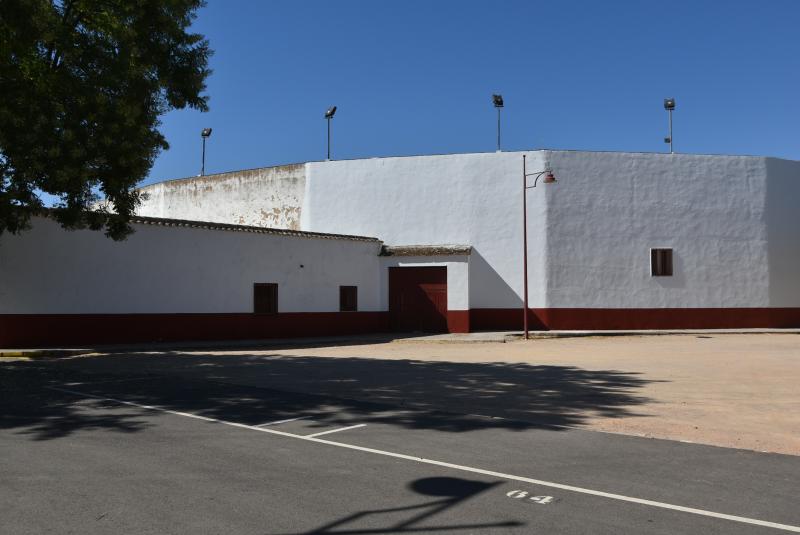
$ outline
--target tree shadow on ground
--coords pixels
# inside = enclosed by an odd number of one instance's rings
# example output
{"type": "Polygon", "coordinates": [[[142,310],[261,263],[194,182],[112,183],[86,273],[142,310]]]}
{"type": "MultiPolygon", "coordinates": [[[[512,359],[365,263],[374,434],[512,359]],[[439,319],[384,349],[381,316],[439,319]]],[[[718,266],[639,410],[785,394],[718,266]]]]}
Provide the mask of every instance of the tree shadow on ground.
{"type": "Polygon", "coordinates": [[[35,440],[45,440],[61,438],[81,430],[108,430],[130,433],[145,429],[149,425],[141,418],[139,411],[105,411],[89,410],[100,408],[100,404],[95,401],[86,402],[71,395],[46,388],[51,384],[62,384],[75,378],[75,372],[69,373],[36,363],[0,364],[0,431],[7,429],[16,429],[22,435],[28,436],[35,440]]]}
{"type": "MultiPolygon", "coordinates": [[[[640,415],[634,408],[651,401],[636,392],[651,381],[634,372],[610,370],[589,370],[573,366],[533,365],[521,363],[468,363],[410,360],[389,360],[269,354],[217,354],[169,352],[142,354],[115,354],[37,363],[38,392],[45,386],[72,385],[67,388],[87,394],[196,413],[211,418],[254,425],[282,419],[305,417],[308,428],[350,424],[355,422],[388,424],[413,429],[431,429],[450,432],[465,432],[489,428],[517,430],[579,426],[594,417],[621,418],[640,415]]],[[[60,437],[82,428],[107,428],[130,432],[144,428],[144,423],[124,414],[106,417],[94,411],[89,414],[69,405],[80,397],[51,391],[61,403],[4,418],[0,428],[24,428],[39,439],[60,437]]],[[[12,406],[3,405],[6,416],[12,406]]]]}

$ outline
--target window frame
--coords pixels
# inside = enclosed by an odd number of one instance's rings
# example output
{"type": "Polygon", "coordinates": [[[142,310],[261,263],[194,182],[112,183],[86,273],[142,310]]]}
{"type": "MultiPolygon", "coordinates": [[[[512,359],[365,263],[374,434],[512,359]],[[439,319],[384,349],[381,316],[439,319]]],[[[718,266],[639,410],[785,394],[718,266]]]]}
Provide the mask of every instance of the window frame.
{"type": "Polygon", "coordinates": [[[674,248],[660,247],[658,248],[650,248],[650,273],[651,277],[670,277],[674,276],[674,248]]]}
{"type": "Polygon", "coordinates": [[[358,312],[358,286],[352,285],[339,285],[339,312],[358,312]],[[346,293],[351,291],[353,292],[350,296],[346,293]],[[352,307],[348,306],[351,304],[349,300],[352,300],[352,307]]]}
{"type": "Polygon", "coordinates": [[[273,315],[278,313],[279,309],[279,289],[277,283],[253,283],[253,313],[263,315],[273,315]],[[264,298],[268,299],[266,304],[270,304],[272,306],[260,307],[264,298]],[[270,294],[259,296],[259,292],[264,290],[271,292],[270,294]]]}

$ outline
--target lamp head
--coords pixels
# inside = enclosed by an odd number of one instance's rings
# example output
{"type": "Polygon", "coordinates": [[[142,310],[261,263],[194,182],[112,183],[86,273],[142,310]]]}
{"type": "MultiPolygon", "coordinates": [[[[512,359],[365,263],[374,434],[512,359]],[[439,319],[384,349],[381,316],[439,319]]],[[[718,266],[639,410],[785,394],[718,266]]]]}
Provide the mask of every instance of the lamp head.
{"type": "Polygon", "coordinates": [[[665,110],[671,111],[675,109],[676,103],[676,102],[674,98],[667,98],[665,99],[664,100],[664,106],[665,110]]]}
{"type": "Polygon", "coordinates": [[[494,107],[499,108],[500,108],[504,107],[504,103],[502,95],[498,94],[493,94],[492,96],[494,107]]]}
{"type": "Polygon", "coordinates": [[[556,183],[557,181],[555,176],[552,171],[548,171],[545,175],[543,179],[543,184],[549,184],[556,183]]]}
{"type": "Polygon", "coordinates": [[[332,119],[334,116],[337,110],[337,106],[331,106],[325,113],[325,118],[328,119],[332,119]]]}
{"type": "Polygon", "coordinates": [[[201,136],[204,138],[209,138],[212,132],[212,128],[204,128],[201,132],[201,136]]]}

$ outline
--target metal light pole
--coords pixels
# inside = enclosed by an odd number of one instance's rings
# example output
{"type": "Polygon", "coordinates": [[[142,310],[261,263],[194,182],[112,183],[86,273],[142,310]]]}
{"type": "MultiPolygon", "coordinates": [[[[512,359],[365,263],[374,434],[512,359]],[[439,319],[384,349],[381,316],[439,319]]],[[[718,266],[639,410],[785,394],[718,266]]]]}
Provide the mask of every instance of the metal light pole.
{"type": "Polygon", "coordinates": [[[669,121],[669,136],[664,139],[665,143],[668,143],[670,148],[670,154],[674,154],[673,147],[673,139],[672,114],[675,108],[676,102],[674,98],[665,98],[664,101],[664,108],[668,111],[669,121]]]}
{"type": "Polygon", "coordinates": [[[556,179],[551,170],[547,169],[543,171],[534,173],[527,173],[526,164],[526,155],[523,153],[523,189],[522,193],[523,197],[523,266],[524,278],[523,315],[524,339],[529,339],[528,310],[528,275],[527,254],[528,250],[527,237],[527,189],[536,187],[539,179],[542,175],[546,175],[543,181],[544,184],[556,183],[556,179]],[[536,176],[533,186],[528,186],[528,176],[536,176]]]}
{"type": "Polygon", "coordinates": [[[202,143],[202,153],[201,168],[201,172],[200,176],[204,176],[205,160],[205,153],[206,139],[210,137],[213,128],[205,128],[201,131],[202,143]]]}
{"type": "Polygon", "coordinates": [[[493,94],[492,97],[494,106],[497,110],[497,152],[501,152],[501,140],[500,136],[501,132],[501,125],[500,120],[501,110],[504,106],[503,96],[499,94],[493,94]]]}
{"type": "Polygon", "coordinates": [[[331,156],[331,121],[336,113],[337,107],[332,105],[325,113],[325,118],[327,122],[327,160],[330,160],[331,156]]]}

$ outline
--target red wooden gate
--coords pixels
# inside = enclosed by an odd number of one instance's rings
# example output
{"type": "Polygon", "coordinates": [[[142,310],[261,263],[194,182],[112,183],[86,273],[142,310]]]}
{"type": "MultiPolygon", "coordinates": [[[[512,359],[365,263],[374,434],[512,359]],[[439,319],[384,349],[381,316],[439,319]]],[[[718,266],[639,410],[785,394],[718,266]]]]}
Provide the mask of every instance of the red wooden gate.
{"type": "Polygon", "coordinates": [[[447,332],[447,267],[390,267],[389,272],[389,307],[391,326],[393,330],[402,331],[447,332]]]}

